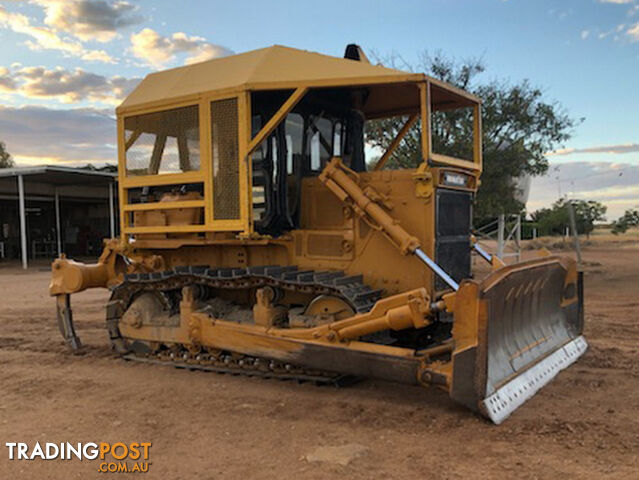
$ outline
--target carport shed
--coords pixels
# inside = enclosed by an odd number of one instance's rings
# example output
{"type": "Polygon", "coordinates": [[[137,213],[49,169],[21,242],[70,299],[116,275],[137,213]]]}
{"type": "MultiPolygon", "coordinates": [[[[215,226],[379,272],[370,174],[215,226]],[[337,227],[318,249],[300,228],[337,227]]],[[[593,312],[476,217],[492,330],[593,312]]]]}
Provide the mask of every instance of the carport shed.
{"type": "Polygon", "coordinates": [[[28,259],[43,256],[53,258],[63,251],[79,256],[100,254],[102,237],[115,237],[117,223],[116,218],[117,210],[115,202],[117,173],[79,168],[46,165],[42,166],[0,169],[0,257],[5,258],[20,258],[24,269],[28,267],[28,259]]]}

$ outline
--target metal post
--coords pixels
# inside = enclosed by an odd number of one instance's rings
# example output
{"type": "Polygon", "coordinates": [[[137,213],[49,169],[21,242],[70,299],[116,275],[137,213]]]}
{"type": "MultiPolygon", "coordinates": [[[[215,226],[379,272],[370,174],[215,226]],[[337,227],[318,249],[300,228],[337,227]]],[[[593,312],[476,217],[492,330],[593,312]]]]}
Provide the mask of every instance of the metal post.
{"type": "Polygon", "coordinates": [[[61,235],[60,224],[60,204],[58,188],[56,186],[55,191],[55,213],[56,231],[57,249],[58,257],[61,255],[62,251],[61,235]]]}
{"type": "Polygon", "coordinates": [[[517,262],[521,262],[521,215],[517,215],[516,226],[516,235],[517,255],[517,262]]]}
{"type": "Polygon", "coordinates": [[[20,226],[21,248],[21,252],[22,266],[25,271],[28,267],[28,261],[26,225],[26,220],[25,197],[23,176],[18,174],[18,186],[19,206],[20,226]]]}
{"type": "Polygon", "coordinates": [[[582,262],[581,252],[579,238],[576,223],[576,219],[573,205],[571,201],[567,202],[571,227],[578,263],[581,264],[582,262]]]}
{"type": "Polygon", "coordinates": [[[114,197],[113,182],[109,182],[109,208],[110,230],[110,238],[115,238],[115,227],[114,204],[114,197]]]}
{"type": "Polygon", "coordinates": [[[505,216],[503,213],[498,216],[498,237],[497,254],[496,252],[497,257],[503,260],[504,250],[504,240],[505,220],[505,216]]]}

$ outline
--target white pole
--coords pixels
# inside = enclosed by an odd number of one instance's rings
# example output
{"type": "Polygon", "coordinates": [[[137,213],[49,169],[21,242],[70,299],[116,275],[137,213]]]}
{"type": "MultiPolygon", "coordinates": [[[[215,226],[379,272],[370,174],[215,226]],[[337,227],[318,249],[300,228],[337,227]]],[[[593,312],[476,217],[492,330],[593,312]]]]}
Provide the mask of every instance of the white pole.
{"type": "Polygon", "coordinates": [[[505,217],[503,213],[498,216],[498,240],[497,253],[497,257],[503,260],[504,250],[505,245],[504,244],[505,217]]]}
{"type": "Polygon", "coordinates": [[[521,215],[517,215],[516,233],[517,255],[517,261],[521,263],[521,215]]]}
{"type": "Polygon", "coordinates": [[[23,269],[27,269],[28,265],[28,261],[26,226],[26,219],[25,200],[24,185],[23,176],[18,174],[18,183],[19,205],[20,225],[21,247],[21,253],[22,263],[23,269]]]}
{"type": "Polygon", "coordinates": [[[60,205],[58,188],[56,186],[55,191],[55,213],[56,231],[57,249],[58,257],[61,255],[62,251],[61,237],[60,222],[60,205]]]}
{"type": "Polygon", "coordinates": [[[114,204],[114,199],[113,182],[109,182],[109,207],[110,229],[110,238],[115,238],[115,227],[114,204]]]}
{"type": "Polygon", "coordinates": [[[573,202],[568,202],[569,216],[571,229],[578,262],[580,264],[582,263],[582,259],[579,239],[576,222],[576,218],[574,210],[573,202]]]}

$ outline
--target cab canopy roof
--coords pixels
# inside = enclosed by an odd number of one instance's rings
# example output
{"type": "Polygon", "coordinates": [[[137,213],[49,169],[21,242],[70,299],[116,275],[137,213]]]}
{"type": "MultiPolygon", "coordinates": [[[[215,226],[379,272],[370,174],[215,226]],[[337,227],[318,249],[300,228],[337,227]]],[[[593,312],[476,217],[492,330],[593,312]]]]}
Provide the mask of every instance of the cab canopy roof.
{"type": "MultiPolygon", "coordinates": [[[[432,85],[433,104],[446,103],[450,109],[480,102],[477,98],[463,91],[420,73],[406,72],[358,61],[276,45],[270,47],[149,74],[124,101],[117,109],[118,114],[141,109],[157,107],[164,104],[188,101],[204,94],[221,95],[246,90],[261,90],[292,89],[300,87],[320,88],[361,86],[366,85],[385,85],[389,88],[395,87],[396,91],[378,92],[379,100],[385,98],[388,103],[388,93],[399,101],[396,110],[405,109],[420,98],[412,83],[429,80],[432,85]],[[411,89],[402,91],[401,86],[411,89]]],[[[383,110],[393,110],[391,105],[385,104],[366,109],[373,116],[379,116],[383,110]]]]}

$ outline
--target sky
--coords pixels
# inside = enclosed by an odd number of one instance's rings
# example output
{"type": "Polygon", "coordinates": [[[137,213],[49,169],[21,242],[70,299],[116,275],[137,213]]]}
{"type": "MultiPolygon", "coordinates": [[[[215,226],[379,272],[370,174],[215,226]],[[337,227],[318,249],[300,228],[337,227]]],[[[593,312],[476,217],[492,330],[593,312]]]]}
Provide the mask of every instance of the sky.
{"type": "Polygon", "coordinates": [[[639,208],[639,0],[410,0],[272,1],[129,0],[0,0],[0,138],[19,165],[114,163],[116,158],[114,109],[145,75],[154,71],[278,44],[342,57],[346,43],[359,43],[367,53],[376,52],[378,56],[399,55],[409,64],[417,64],[420,54],[426,51],[458,59],[481,58],[487,68],[478,81],[500,80],[515,83],[526,79],[543,89],[546,100],[557,101],[573,118],[582,119],[565,145],[547,156],[552,165],[547,176],[534,178],[527,207],[530,212],[549,205],[561,196],[602,201],[608,208],[608,220],[614,220],[628,208],[639,208]]]}

